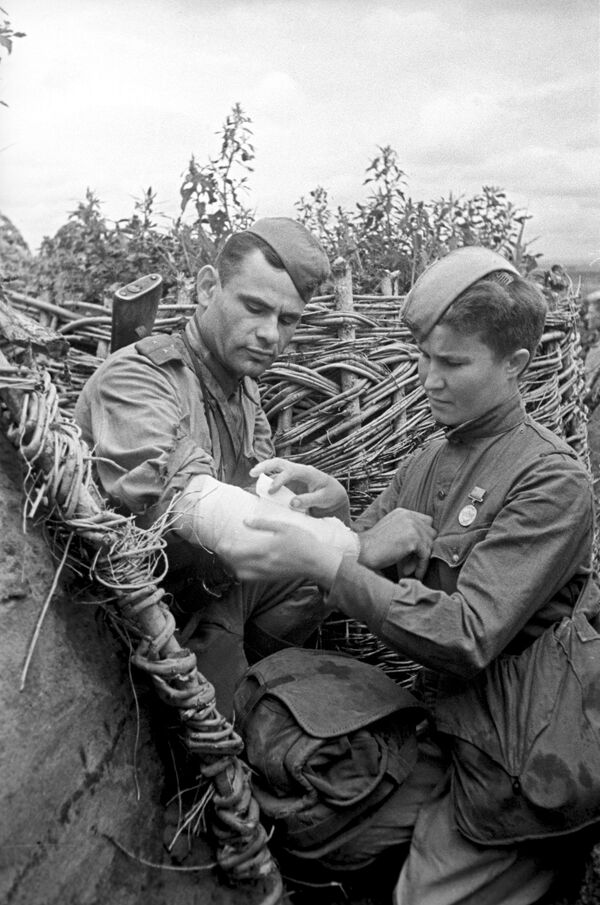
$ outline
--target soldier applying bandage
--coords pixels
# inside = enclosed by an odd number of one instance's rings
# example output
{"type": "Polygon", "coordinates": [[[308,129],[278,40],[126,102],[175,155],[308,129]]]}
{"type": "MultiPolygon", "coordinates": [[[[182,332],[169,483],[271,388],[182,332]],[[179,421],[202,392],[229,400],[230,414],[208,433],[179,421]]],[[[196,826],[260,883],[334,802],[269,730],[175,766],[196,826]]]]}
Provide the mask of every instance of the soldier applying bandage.
{"type": "MultiPolygon", "coordinates": [[[[422,274],[407,298],[404,316],[419,346],[419,373],[433,416],[446,433],[402,461],[391,483],[354,524],[360,544],[359,552],[323,546],[300,526],[260,517],[248,520],[255,533],[224,553],[243,580],[265,580],[277,574],[311,579],[327,591],[329,606],[364,623],[389,646],[420,664],[414,692],[431,713],[427,729],[421,736],[418,763],[401,787],[369,819],[369,852],[359,836],[327,855],[328,867],[343,870],[359,854],[365,860],[404,842],[408,851],[394,892],[396,905],[532,905],[549,892],[567,842],[556,837],[598,819],[598,782],[588,768],[591,746],[578,741],[592,735],[598,688],[573,672],[554,636],[559,626],[568,626],[575,607],[588,612],[580,630],[571,633],[575,653],[597,638],[597,597],[589,580],[594,525],[590,477],[570,446],[525,414],[518,383],[541,338],[546,312],[542,293],[499,254],[474,246],[453,251],[422,274]],[[406,509],[419,514],[429,529],[408,557],[399,543],[398,523],[406,509]],[[572,691],[572,705],[556,698],[556,688],[572,691]],[[553,736],[547,747],[543,739],[551,717],[563,705],[551,723],[553,736]],[[526,672],[529,651],[541,652],[532,669],[526,672]]],[[[304,482],[306,493],[295,496],[297,503],[342,511],[347,498],[341,484],[321,472],[277,458],[254,468],[273,477],[273,491],[291,482],[304,482]]]]}

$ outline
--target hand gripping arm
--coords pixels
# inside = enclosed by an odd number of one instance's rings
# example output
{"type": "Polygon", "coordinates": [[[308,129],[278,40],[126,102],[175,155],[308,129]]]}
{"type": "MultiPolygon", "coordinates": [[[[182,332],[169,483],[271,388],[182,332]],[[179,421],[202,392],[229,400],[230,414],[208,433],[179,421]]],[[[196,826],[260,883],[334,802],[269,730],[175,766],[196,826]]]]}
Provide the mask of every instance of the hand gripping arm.
{"type": "MultiPolygon", "coordinates": [[[[173,530],[192,544],[200,545],[219,554],[222,546],[232,549],[238,544],[243,548],[246,538],[255,531],[244,523],[248,520],[264,518],[299,527],[313,535],[323,546],[346,553],[358,555],[360,547],[358,537],[337,518],[314,518],[305,513],[288,508],[287,499],[277,501],[271,497],[257,496],[240,488],[220,482],[208,475],[198,475],[191,479],[174,504],[175,519],[173,530]]],[[[265,492],[262,485],[258,493],[265,492]]],[[[268,480],[265,475],[261,485],[268,480]]]]}

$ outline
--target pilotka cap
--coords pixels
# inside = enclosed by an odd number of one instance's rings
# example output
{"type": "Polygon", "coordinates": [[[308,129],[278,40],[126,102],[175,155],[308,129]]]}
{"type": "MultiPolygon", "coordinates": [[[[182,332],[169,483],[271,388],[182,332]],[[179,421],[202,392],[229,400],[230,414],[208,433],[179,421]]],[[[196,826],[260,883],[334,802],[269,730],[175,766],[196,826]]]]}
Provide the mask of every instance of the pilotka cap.
{"type": "Polygon", "coordinates": [[[427,268],[421,275],[407,295],[403,311],[403,320],[418,339],[424,339],[438,322],[457,297],[474,283],[493,272],[502,271],[519,276],[518,270],[501,255],[489,249],[477,246],[469,246],[454,250],[427,268]]]}
{"type": "Polygon", "coordinates": [[[305,302],[309,300],[315,290],[330,274],[330,266],[328,258],[318,241],[302,224],[290,218],[278,217],[259,219],[246,231],[258,236],[269,245],[280,258],[298,293],[305,302]]]}

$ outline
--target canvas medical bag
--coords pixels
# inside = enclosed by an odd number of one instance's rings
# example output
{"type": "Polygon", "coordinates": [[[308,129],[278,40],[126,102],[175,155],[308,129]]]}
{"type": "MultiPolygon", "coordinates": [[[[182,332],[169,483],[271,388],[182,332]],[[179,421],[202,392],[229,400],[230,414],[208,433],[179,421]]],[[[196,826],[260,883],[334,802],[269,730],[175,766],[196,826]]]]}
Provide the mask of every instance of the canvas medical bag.
{"type": "Polygon", "coordinates": [[[502,656],[455,694],[437,699],[435,717],[437,728],[453,737],[452,793],[458,829],[474,842],[494,845],[569,833],[600,820],[600,591],[591,577],[580,592],[571,616],[549,628],[519,655],[502,656]]]}
{"type": "Polygon", "coordinates": [[[417,755],[416,726],[426,714],[415,698],[376,667],[336,652],[289,648],[266,657],[248,670],[237,689],[235,700],[236,723],[245,739],[247,760],[254,772],[253,789],[263,813],[274,822],[275,840],[285,851],[298,857],[317,858],[335,849],[354,827],[358,832],[361,819],[370,814],[398,788],[415,765],[417,755]]]}

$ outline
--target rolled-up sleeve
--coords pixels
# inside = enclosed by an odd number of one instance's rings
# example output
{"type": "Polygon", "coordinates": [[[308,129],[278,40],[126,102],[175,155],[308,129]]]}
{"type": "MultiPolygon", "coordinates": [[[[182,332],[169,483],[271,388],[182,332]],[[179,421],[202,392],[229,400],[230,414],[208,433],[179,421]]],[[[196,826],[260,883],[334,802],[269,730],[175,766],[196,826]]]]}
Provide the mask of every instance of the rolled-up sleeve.
{"type": "Polygon", "coordinates": [[[387,644],[427,667],[468,678],[487,666],[575,574],[589,572],[593,529],[593,509],[590,482],[584,470],[566,455],[557,452],[542,456],[514,483],[502,507],[483,538],[472,547],[464,561],[453,594],[427,587],[419,581],[406,578],[394,583],[360,565],[354,557],[346,556],[340,566],[329,596],[330,605],[352,617],[362,621],[387,644]]]}

